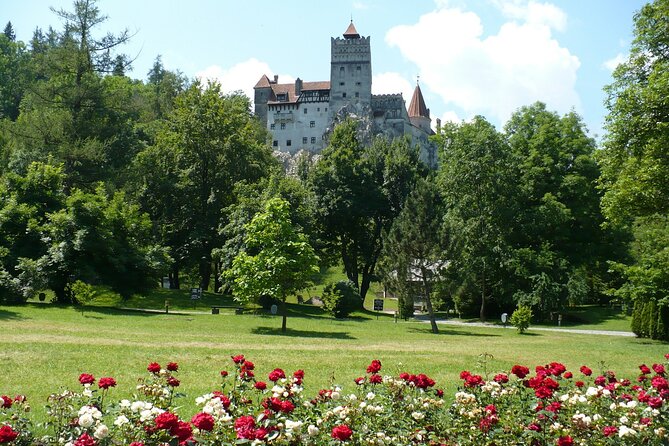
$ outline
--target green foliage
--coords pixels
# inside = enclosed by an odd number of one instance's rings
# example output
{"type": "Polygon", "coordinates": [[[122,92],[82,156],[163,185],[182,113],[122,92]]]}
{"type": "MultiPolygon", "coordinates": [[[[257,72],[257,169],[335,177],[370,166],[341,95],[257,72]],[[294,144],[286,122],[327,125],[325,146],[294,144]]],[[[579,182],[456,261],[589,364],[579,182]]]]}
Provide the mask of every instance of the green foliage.
{"type": "Polygon", "coordinates": [[[320,237],[326,244],[329,251],[341,258],[347,277],[360,288],[361,299],[365,297],[375,272],[383,244],[382,234],[389,229],[401,209],[407,195],[418,177],[424,174],[425,168],[419,160],[417,148],[409,146],[407,140],[395,140],[390,142],[380,136],[369,146],[365,146],[358,137],[358,122],[348,119],[336,127],[331,137],[329,146],[323,151],[321,159],[311,168],[309,180],[316,199],[317,218],[321,229],[320,237]]]}
{"type": "MultiPolygon", "coordinates": [[[[245,250],[238,253],[232,262],[232,266],[225,274],[233,283],[233,291],[235,299],[243,303],[256,300],[263,296],[270,297],[280,302],[284,307],[287,296],[305,288],[309,283],[311,276],[318,272],[318,258],[304,235],[291,224],[288,203],[280,198],[272,198],[266,202],[264,210],[256,215],[246,227],[245,250]]],[[[283,328],[285,332],[285,307],[283,309],[283,328]]]]}
{"type": "Polygon", "coordinates": [[[333,316],[338,319],[347,317],[353,311],[360,308],[361,300],[360,295],[354,283],[348,280],[346,281],[340,281],[327,285],[324,289],[321,299],[323,302],[323,308],[333,316]]]}
{"type": "Polygon", "coordinates": [[[440,162],[442,167],[438,173],[438,181],[446,208],[445,219],[453,235],[453,253],[451,267],[457,270],[465,288],[476,290],[480,303],[479,316],[483,321],[486,317],[486,304],[491,297],[502,292],[498,285],[504,275],[503,264],[509,253],[508,238],[509,222],[513,220],[513,201],[511,195],[515,189],[513,165],[508,144],[502,135],[482,117],[477,116],[469,123],[444,127],[438,138],[441,147],[440,162]]]}
{"type": "Polygon", "coordinates": [[[510,322],[521,334],[525,332],[529,327],[533,316],[532,310],[529,306],[519,305],[512,315],[511,314],[510,322]]]}
{"type": "Polygon", "coordinates": [[[73,300],[82,306],[82,314],[83,312],[83,307],[90,304],[96,297],[96,293],[95,288],[91,285],[84,282],[80,280],[75,280],[69,287],[70,292],[73,300]]]}

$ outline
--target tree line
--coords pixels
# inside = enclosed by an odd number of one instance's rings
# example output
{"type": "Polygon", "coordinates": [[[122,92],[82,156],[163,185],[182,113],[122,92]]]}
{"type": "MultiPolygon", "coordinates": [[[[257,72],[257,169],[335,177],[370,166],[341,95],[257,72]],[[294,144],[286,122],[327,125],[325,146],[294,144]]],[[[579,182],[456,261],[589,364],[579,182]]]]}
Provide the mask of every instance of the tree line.
{"type": "Polygon", "coordinates": [[[107,286],[125,298],[154,286],[166,275],[172,288],[180,288],[185,277],[194,278],[203,289],[242,295],[273,294],[269,287],[237,280],[246,271],[254,271],[253,259],[267,261],[263,247],[275,248],[273,258],[301,254],[301,271],[284,275],[279,300],[305,284],[314,266],[341,265],[363,301],[373,282],[381,282],[398,296],[401,316],[411,315],[416,296],[425,302],[431,315],[441,307],[483,319],[524,306],[547,319],[571,304],[607,302],[614,298],[634,305],[634,331],[646,336],[667,339],[669,263],[667,111],[669,40],[665,22],[669,1],[657,0],[641,9],[635,17],[635,39],[629,59],[616,70],[608,92],[607,134],[601,147],[590,137],[580,116],[573,111],[561,116],[539,102],[518,109],[500,131],[483,117],[443,126],[433,138],[439,149],[439,167],[433,171],[421,163],[417,149],[406,139],[365,138],[359,121],[347,119],[334,129],[320,158],[301,160],[298,177],[288,177],[271,153],[270,136],[251,113],[250,100],[240,93],[222,94],[219,84],[201,82],[164,68],[159,55],[144,81],[127,76],[131,61],[120,50],[130,36],[127,31],[97,37],[105,17],[92,0],[76,0],[71,11],[54,11],[64,22],[62,30],[36,30],[28,44],[17,40],[9,22],[0,39],[0,302],[20,302],[42,289],[51,289],[62,303],[72,299],[71,286],[76,281],[107,286]],[[280,252],[277,244],[260,239],[281,233],[297,243],[280,252]]]}

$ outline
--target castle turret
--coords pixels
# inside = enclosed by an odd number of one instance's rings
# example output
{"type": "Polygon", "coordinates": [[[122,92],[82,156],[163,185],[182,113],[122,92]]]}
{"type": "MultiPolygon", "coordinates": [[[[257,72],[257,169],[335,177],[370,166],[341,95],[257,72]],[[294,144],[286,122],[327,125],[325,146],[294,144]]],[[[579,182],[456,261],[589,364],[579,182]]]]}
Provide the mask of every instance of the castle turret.
{"type": "MultiPolygon", "coordinates": [[[[267,76],[263,75],[254,87],[254,110],[255,114],[265,127],[267,124],[267,109],[268,111],[267,102],[271,99],[272,93],[271,82],[267,76]]],[[[275,84],[277,80],[276,76],[274,82],[275,84]]]]}
{"type": "Polygon", "coordinates": [[[421,129],[429,134],[432,132],[431,127],[430,111],[426,106],[418,81],[408,109],[408,114],[411,124],[421,129]]]}
{"type": "Polygon", "coordinates": [[[342,108],[350,104],[354,105],[361,109],[369,109],[371,102],[371,84],[372,80],[371,59],[370,37],[361,37],[352,21],[341,38],[331,38],[330,113],[332,117],[342,108]]]}

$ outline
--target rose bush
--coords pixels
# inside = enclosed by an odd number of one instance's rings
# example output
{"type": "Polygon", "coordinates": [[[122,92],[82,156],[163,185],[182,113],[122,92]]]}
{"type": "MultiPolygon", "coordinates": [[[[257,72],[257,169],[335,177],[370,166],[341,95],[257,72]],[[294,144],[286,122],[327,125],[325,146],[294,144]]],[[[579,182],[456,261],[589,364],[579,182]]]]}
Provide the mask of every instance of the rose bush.
{"type": "Polygon", "coordinates": [[[43,426],[34,426],[28,417],[30,407],[25,396],[0,396],[0,444],[23,445],[105,446],[125,444],[133,446],[166,445],[417,445],[663,445],[669,443],[669,385],[666,364],[639,365],[639,376],[624,380],[609,370],[596,375],[586,364],[573,372],[557,361],[530,369],[522,363],[489,376],[466,371],[460,374],[462,381],[450,403],[443,399],[444,392],[425,374],[404,372],[397,376],[383,375],[381,360],[372,360],[365,375],[354,379],[348,392],[338,386],[322,389],[315,395],[306,396],[303,391],[304,371],[298,370],[291,374],[277,367],[262,379],[255,377],[255,365],[242,355],[232,357],[232,369],[221,371],[221,387],[195,399],[199,411],[191,417],[180,413],[175,403],[179,364],[170,361],[165,368],[152,361],[147,368],[148,375],[139,381],[133,399],[113,401],[109,394],[117,384],[113,377],[96,378],[86,373],[79,374],[79,389],[49,396],[47,410],[49,421],[43,426]]]}

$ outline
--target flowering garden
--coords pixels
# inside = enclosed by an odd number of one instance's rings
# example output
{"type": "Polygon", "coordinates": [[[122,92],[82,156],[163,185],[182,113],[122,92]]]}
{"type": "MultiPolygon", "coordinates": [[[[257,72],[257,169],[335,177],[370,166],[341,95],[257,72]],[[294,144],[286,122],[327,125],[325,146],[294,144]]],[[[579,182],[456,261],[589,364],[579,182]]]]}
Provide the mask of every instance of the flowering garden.
{"type": "Polygon", "coordinates": [[[342,444],[371,445],[663,445],[669,443],[669,384],[667,379],[668,353],[663,364],[639,365],[639,375],[627,380],[611,371],[596,375],[586,364],[573,372],[556,362],[530,369],[523,365],[514,365],[510,371],[484,376],[464,371],[460,374],[461,384],[452,398],[444,398],[444,392],[425,374],[402,373],[397,376],[383,375],[381,361],[373,359],[364,375],[353,380],[350,390],[335,386],[308,396],[303,392],[304,371],[298,370],[289,375],[277,367],[266,378],[256,376],[254,364],[242,355],[232,357],[232,367],[220,372],[221,387],[195,399],[200,412],[192,415],[179,413],[179,400],[185,397],[180,391],[179,364],[172,362],[163,367],[154,361],[148,365],[146,376],[138,380],[134,399],[116,400],[113,395],[117,382],[113,377],[96,377],[81,372],[77,389],[50,395],[47,405],[48,421],[36,427],[30,419],[30,402],[23,396],[0,395],[0,443],[15,445],[64,445],[68,446],[141,445],[338,445],[342,444]]]}

